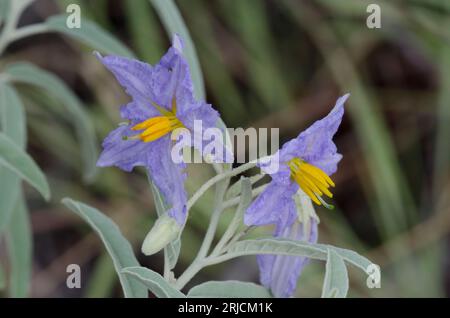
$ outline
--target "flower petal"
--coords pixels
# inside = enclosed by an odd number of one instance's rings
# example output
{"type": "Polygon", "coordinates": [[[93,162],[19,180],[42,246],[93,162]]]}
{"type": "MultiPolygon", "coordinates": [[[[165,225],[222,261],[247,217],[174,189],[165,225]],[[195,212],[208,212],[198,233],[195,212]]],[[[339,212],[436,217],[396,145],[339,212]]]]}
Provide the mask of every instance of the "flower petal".
{"type": "Polygon", "coordinates": [[[233,154],[225,145],[226,140],[225,137],[226,132],[219,128],[217,125],[219,117],[219,113],[213,109],[211,105],[203,102],[196,102],[188,112],[178,115],[178,117],[189,130],[191,133],[191,145],[201,153],[206,156],[205,150],[212,147],[206,147],[211,143],[218,146],[213,149],[218,153],[210,153],[212,161],[219,163],[229,162],[233,162],[233,154]],[[208,129],[214,128],[217,132],[213,137],[206,135],[208,129]]]}
{"type": "Polygon", "coordinates": [[[344,104],[350,94],[346,94],[338,99],[335,106],[327,116],[322,119],[317,121],[312,125],[301,133],[298,137],[284,144],[280,152],[280,162],[286,162],[295,157],[301,158],[309,163],[318,167],[329,175],[333,174],[337,169],[337,164],[342,156],[337,153],[337,149],[332,139],[340,124],[344,113],[344,104]]]}
{"type": "Polygon", "coordinates": [[[175,164],[171,157],[171,142],[170,138],[162,138],[150,143],[154,145],[152,149],[152,153],[148,156],[147,167],[152,180],[160,191],[165,199],[166,203],[170,208],[168,215],[175,219],[180,226],[183,225],[186,219],[186,212],[187,194],[184,188],[184,184],[186,177],[185,168],[185,164],[175,164]]]}
{"type": "Polygon", "coordinates": [[[252,203],[247,210],[244,216],[244,223],[248,226],[255,225],[257,226],[280,223],[290,223],[296,217],[296,208],[294,199],[292,197],[298,189],[298,185],[292,181],[288,186],[272,181],[256,199],[252,203]]]}
{"type": "MultiPolygon", "coordinates": [[[[257,259],[260,270],[260,278],[261,282],[266,288],[270,289],[275,297],[285,298],[290,297],[294,294],[297,284],[298,279],[303,269],[308,263],[310,259],[303,257],[276,255],[259,255],[257,259]]],[[[318,232],[317,221],[311,217],[311,228],[305,230],[304,225],[296,220],[289,225],[278,225],[273,236],[283,238],[300,241],[306,241],[312,243],[316,243],[318,238],[318,232]]]]}
{"type": "Polygon", "coordinates": [[[97,162],[97,166],[101,167],[112,166],[116,166],[124,170],[129,172],[136,166],[145,166],[147,163],[147,157],[152,147],[152,143],[144,143],[139,140],[124,140],[123,136],[130,136],[134,134],[131,130],[129,125],[125,126],[121,126],[111,132],[105,139],[103,143],[103,150],[97,162]]]}
{"type": "Polygon", "coordinates": [[[155,101],[162,106],[168,107],[166,109],[171,109],[173,96],[176,95],[177,107],[177,116],[187,112],[197,104],[193,94],[193,85],[188,64],[181,51],[180,42],[180,37],[174,37],[173,45],[161,59],[159,63],[155,65],[153,78],[154,94],[158,97],[155,101]]]}
{"type": "Polygon", "coordinates": [[[173,97],[176,96],[177,104],[177,109],[182,112],[186,112],[195,107],[196,103],[193,94],[193,86],[189,71],[189,67],[181,52],[181,40],[176,35],[173,45],[161,59],[159,63],[154,66],[132,59],[116,56],[110,56],[102,57],[100,54],[96,54],[102,62],[115,76],[118,81],[125,89],[128,95],[132,96],[133,102],[121,108],[121,115],[125,118],[134,121],[141,121],[160,114],[158,110],[151,104],[153,102],[171,111],[173,97]]]}
{"type": "Polygon", "coordinates": [[[154,72],[153,67],[150,65],[136,60],[118,56],[107,56],[103,57],[98,54],[97,56],[104,65],[113,73],[117,80],[124,88],[128,95],[132,97],[133,102],[122,108],[126,109],[130,107],[138,112],[140,114],[137,114],[133,111],[122,111],[124,118],[132,120],[146,118],[156,116],[159,112],[150,103],[155,99],[154,90],[152,86],[152,76],[154,72]]]}

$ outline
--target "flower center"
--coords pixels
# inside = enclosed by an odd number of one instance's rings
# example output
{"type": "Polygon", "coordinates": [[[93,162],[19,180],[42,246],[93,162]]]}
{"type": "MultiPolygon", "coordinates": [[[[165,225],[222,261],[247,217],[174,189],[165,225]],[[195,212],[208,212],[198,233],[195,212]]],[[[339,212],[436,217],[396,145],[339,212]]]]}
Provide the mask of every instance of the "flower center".
{"type": "Polygon", "coordinates": [[[162,115],[160,116],[153,117],[145,120],[135,125],[131,129],[134,131],[142,131],[138,134],[127,138],[128,139],[139,139],[145,142],[151,142],[156,140],[164,136],[169,133],[178,128],[185,127],[182,123],[176,116],[176,100],[175,95],[172,100],[172,108],[170,111],[159,105],[153,102],[152,101],[152,105],[156,107],[162,115]]]}
{"type": "Polygon", "coordinates": [[[290,167],[291,173],[291,177],[299,186],[311,199],[314,202],[318,205],[323,205],[331,210],[335,207],[325,202],[322,198],[324,194],[331,198],[334,196],[329,190],[330,186],[332,187],[336,186],[329,176],[323,171],[299,158],[293,158],[286,164],[290,167]]]}

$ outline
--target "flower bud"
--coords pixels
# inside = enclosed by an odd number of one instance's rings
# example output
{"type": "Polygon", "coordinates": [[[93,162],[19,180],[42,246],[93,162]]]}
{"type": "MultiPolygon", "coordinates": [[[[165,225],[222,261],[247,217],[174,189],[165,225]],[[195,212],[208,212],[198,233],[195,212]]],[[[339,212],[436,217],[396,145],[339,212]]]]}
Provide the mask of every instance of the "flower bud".
{"type": "Polygon", "coordinates": [[[175,239],[177,238],[181,228],[177,223],[175,219],[166,214],[165,214],[158,218],[154,225],[145,238],[141,249],[142,253],[148,256],[157,253],[175,239]]]}

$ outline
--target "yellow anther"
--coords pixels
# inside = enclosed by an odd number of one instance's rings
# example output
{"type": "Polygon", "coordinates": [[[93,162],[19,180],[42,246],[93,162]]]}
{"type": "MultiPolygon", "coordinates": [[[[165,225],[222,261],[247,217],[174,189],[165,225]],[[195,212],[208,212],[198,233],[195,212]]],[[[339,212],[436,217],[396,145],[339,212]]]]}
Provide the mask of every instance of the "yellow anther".
{"type": "Polygon", "coordinates": [[[150,118],[139,123],[130,128],[134,131],[143,131],[138,134],[127,138],[128,139],[139,139],[145,142],[149,142],[154,141],[164,136],[169,133],[178,128],[185,127],[182,123],[176,116],[176,108],[177,108],[175,95],[172,100],[172,107],[171,111],[170,111],[159,105],[153,102],[152,103],[153,106],[158,109],[162,116],[158,116],[150,118]]]}
{"type": "Polygon", "coordinates": [[[293,158],[287,163],[290,168],[291,172],[291,177],[299,186],[311,199],[314,202],[318,205],[323,205],[330,208],[333,207],[327,203],[320,197],[325,194],[332,199],[333,195],[329,190],[330,186],[334,187],[335,185],[331,179],[325,172],[318,168],[304,161],[299,158],[293,158]]]}

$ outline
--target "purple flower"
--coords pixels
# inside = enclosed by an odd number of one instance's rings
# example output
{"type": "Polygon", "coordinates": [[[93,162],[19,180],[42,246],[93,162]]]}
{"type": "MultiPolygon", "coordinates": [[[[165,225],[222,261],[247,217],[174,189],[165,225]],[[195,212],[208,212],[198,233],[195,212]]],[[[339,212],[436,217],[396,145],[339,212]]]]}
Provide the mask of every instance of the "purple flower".
{"type": "MultiPolygon", "coordinates": [[[[335,172],[342,155],[337,153],[337,149],[332,139],[340,124],[344,113],[344,104],[350,94],[346,94],[338,99],[335,106],[326,117],[316,122],[294,139],[286,143],[270,160],[276,160],[279,168],[276,172],[270,173],[272,180],[266,188],[249,207],[246,212],[244,219],[245,224],[249,226],[253,225],[260,226],[271,224],[277,225],[273,236],[311,242],[317,242],[317,221],[312,215],[302,216],[300,222],[294,198],[295,195],[305,194],[318,205],[323,205],[328,208],[334,208],[321,197],[325,195],[331,198],[330,188],[335,186],[329,176],[335,172]],[[309,224],[306,231],[304,225],[309,224]]],[[[261,275],[261,281],[264,286],[271,289],[273,294],[278,297],[290,297],[294,292],[297,281],[302,269],[307,264],[307,259],[299,257],[268,255],[262,255],[257,257],[261,275]]],[[[260,165],[262,170],[268,172],[265,167],[274,165],[270,162],[260,165]]],[[[302,199],[303,205],[308,204],[302,199]]]]}
{"type": "Polygon", "coordinates": [[[172,46],[157,64],[153,66],[136,60],[115,56],[98,57],[102,62],[115,76],[118,81],[132,99],[129,103],[121,107],[121,117],[127,120],[127,124],[120,126],[109,134],[103,142],[103,150],[97,163],[98,167],[116,166],[126,171],[130,171],[136,166],[142,166],[146,167],[153,181],[164,197],[167,205],[171,207],[167,214],[176,220],[179,225],[184,224],[186,217],[186,206],[187,196],[184,186],[186,176],[184,163],[174,163],[171,156],[172,143],[171,134],[176,128],[187,128],[189,132],[193,130],[195,120],[200,120],[204,129],[215,127],[220,115],[211,106],[203,101],[197,101],[193,94],[193,85],[189,71],[189,66],[182,54],[182,40],[175,34],[172,46]]]}
{"type": "MultiPolygon", "coordinates": [[[[292,296],[296,289],[298,279],[303,269],[309,262],[308,258],[302,257],[279,255],[258,255],[257,260],[260,270],[260,279],[262,284],[271,291],[274,296],[280,298],[286,298],[292,296]]],[[[316,243],[318,238],[318,221],[314,218],[310,218],[308,226],[303,222],[296,220],[289,226],[285,227],[277,226],[274,233],[274,237],[293,240],[304,241],[311,243],[316,243]]]]}

